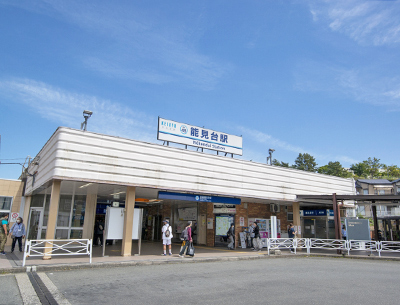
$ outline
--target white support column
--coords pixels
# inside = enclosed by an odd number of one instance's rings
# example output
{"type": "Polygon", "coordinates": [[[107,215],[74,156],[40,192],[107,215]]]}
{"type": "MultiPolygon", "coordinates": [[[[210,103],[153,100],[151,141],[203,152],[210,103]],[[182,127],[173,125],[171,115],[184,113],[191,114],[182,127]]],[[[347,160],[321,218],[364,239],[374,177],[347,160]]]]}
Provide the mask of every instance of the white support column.
{"type": "MultiPolygon", "coordinates": [[[[53,240],[55,237],[55,232],[56,228],[58,211],[60,195],[61,187],[61,181],[59,180],[54,180],[53,183],[52,187],[50,204],[49,209],[49,213],[46,234],[46,239],[49,240],[53,240]]],[[[51,259],[51,254],[48,254],[43,256],[43,260],[51,259]]],[[[47,243],[46,242],[45,247],[51,247],[51,244],[47,243]]]]}
{"type": "Polygon", "coordinates": [[[97,184],[93,185],[90,185],[87,190],[86,202],[85,211],[85,215],[83,229],[82,238],[85,239],[93,239],[96,213],[97,201],[97,194],[98,188],[97,184]]]}
{"type": "Polygon", "coordinates": [[[132,235],[133,221],[135,202],[135,192],[136,188],[134,187],[127,187],[125,205],[124,224],[122,246],[121,255],[124,256],[131,256],[132,250],[132,235]]]}

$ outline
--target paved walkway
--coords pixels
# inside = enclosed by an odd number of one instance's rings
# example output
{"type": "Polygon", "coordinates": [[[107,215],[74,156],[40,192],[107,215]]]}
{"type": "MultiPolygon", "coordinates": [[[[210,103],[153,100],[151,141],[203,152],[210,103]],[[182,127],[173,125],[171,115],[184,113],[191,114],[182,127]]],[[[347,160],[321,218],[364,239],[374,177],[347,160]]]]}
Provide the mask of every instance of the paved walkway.
{"type": "MultiPolygon", "coordinates": [[[[102,256],[102,247],[93,246],[92,264],[89,264],[89,256],[55,256],[50,260],[44,260],[40,257],[35,257],[27,258],[26,263],[26,267],[30,267],[34,266],[39,270],[63,269],[86,268],[95,268],[108,266],[129,265],[139,265],[188,262],[197,262],[223,260],[243,260],[267,258],[268,256],[266,248],[259,252],[255,252],[250,249],[243,249],[229,250],[225,248],[200,246],[195,246],[196,253],[194,258],[186,257],[181,259],[178,255],[180,244],[173,244],[172,249],[173,255],[161,256],[162,250],[162,244],[159,242],[142,242],[142,248],[141,255],[135,255],[128,257],[124,257],[120,256],[121,248],[120,244],[106,246],[105,257],[102,256]]],[[[0,256],[0,273],[6,273],[23,272],[27,269],[22,267],[23,254],[18,251],[10,254],[10,249],[6,247],[6,256],[0,256]]],[[[376,252],[369,256],[370,253],[363,251],[355,251],[348,257],[352,258],[400,260],[400,255],[396,253],[384,253],[380,259],[376,252]]],[[[336,250],[313,250],[310,256],[316,256],[343,257],[343,255],[337,254],[336,250]]],[[[268,257],[296,256],[307,256],[306,250],[296,252],[298,254],[291,254],[288,250],[282,249],[280,255],[271,255],[268,257]]],[[[137,246],[133,245],[132,254],[137,252],[137,246]]]]}

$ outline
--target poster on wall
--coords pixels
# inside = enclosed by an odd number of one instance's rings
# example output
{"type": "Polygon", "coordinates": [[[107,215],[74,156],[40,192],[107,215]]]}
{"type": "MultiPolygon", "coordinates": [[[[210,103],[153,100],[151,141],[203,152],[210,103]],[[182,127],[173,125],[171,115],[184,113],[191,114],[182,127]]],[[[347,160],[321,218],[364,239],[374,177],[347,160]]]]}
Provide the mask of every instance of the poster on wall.
{"type": "Polygon", "coordinates": [[[213,229],[213,218],[207,218],[207,229],[213,229]]]}
{"type": "Polygon", "coordinates": [[[232,216],[216,216],[216,231],[215,235],[220,236],[226,236],[228,230],[229,230],[231,223],[233,223],[234,219],[232,216]]]}
{"type": "Polygon", "coordinates": [[[245,224],[244,217],[240,217],[240,226],[243,226],[241,227],[245,226],[245,224]]]}
{"type": "Polygon", "coordinates": [[[239,234],[241,243],[241,248],[246,248],[246,234],[244,232],[240,232],[239,234]]]}
{"type": "Polygon", "coordinates": [[[178,209],[179,220],[193,220],[197,219],[197,208],[195,207],[193,208],[182,208],[178,209]]]}

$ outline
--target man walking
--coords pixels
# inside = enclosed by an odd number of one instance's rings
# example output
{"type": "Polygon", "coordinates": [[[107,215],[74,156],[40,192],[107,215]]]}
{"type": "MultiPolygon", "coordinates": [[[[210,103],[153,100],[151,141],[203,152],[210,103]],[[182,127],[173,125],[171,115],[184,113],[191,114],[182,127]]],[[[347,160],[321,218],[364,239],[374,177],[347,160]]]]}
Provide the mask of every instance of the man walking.
{"type": "Polygon", "coordinates": [[[235,236],[234,225],[232,222],[231,226],[228,231],[227,234],[229,240],[228,249],[230,250],[234,250],[235,236]]]}
{"type": "Polygon", "coordinates": [[[166,251],[167,245],[169,248],[169,255],[172,255],[171,244],[171,240],[173,236],[172,233],[172,229],[170,225],[169,224],[169,220],[164,220],[164,226],[162,227],[162,231],[163,249],[163,256],[166,256],[166,251]]]}
{"type": "Polygon", "coordinates": [[[6,214],[1,218],[0,219],[0,253],[1,255],[5,255],[4,248],[7,240],[7,236],[9,232],[9,224],[8,219],[9,215],[7,214],[6,214]]]}
{"type": "MultiPolygon", "coordinates": [[[[298,232],[296,231],[295,230],[292,222],[291,224],[290,222],[288,232],[288,237],[292,239],[295,239],[296,237],[296,235],[294,235],[298,232]]],[[[291,253],[295,253],[294,248],[291,248],[291,253]]]]}
{"type": "Polygon", "coordinates": [[[261,242],[259,228],[257,222],[254,222],[253,226],[254,240],[253,238],[254,250],[252,251],[261,251],[261,242]]]}

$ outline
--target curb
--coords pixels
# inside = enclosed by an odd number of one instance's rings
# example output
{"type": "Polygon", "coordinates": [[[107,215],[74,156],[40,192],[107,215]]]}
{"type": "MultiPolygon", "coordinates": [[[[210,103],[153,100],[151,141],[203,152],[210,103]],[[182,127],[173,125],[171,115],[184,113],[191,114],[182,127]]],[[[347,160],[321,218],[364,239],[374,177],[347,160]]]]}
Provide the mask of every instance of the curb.
{"type": "Polygon", "coordinates": [[[287,259],[306,258],[326,258],[347,259],[368,260],[391,261],[400,261],[400,258],[394,257],[364,256],[356,256],[324,254],[299,254],[293,255],[289,254],[277,255],[272,255],[262,254],[258,256],[239,256],[199,258],[189,258],[169,260],[147,260],[137,261],[115,262],[88,263],[66,264],[42,265],[8,268],[0,269],[0,274],[15,274],[25,272],[27,271],[27,267],[36,267],[36,272],[65,271],[71,270],[88,269],[111,268],[138,266],[164,265],[171,264],[184,264],[199,263],[222,262],[242,261],[264,259],[274,259],[283,258],[287,259]]]}

